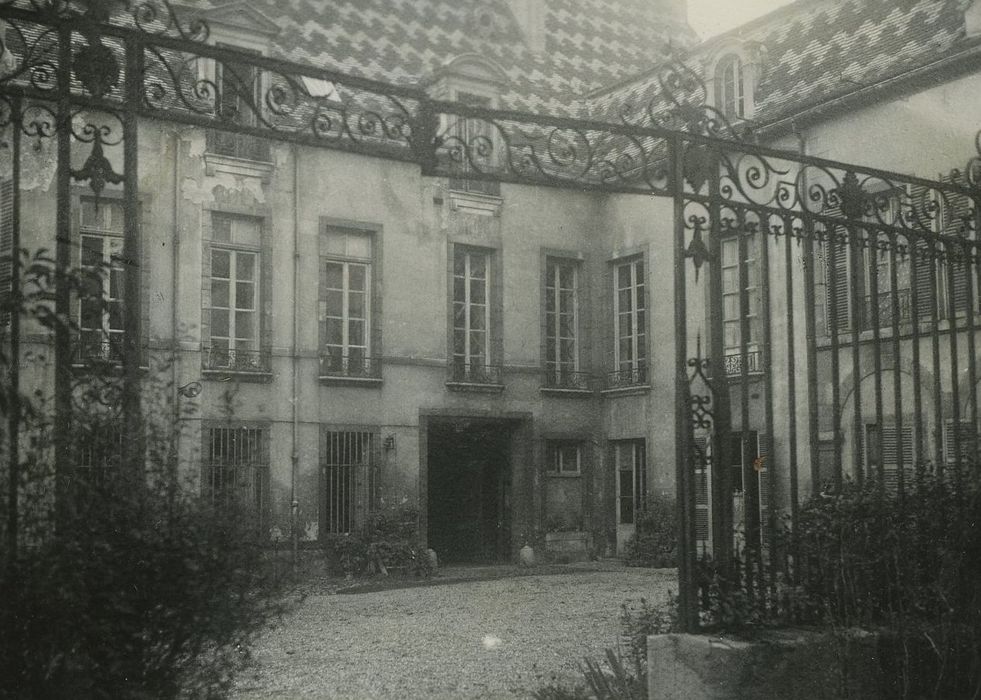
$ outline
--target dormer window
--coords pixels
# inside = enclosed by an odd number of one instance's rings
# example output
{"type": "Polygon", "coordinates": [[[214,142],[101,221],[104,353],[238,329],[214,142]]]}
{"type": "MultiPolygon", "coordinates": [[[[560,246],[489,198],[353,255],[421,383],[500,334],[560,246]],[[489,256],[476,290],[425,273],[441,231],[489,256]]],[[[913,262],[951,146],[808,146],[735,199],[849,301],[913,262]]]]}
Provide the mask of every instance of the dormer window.
{"type": "MultiPolygon", "coordinates": [[[[499,151],[500,145],[496,127],[491,121],[475,117],[446,115],[441,132],[449,167],[454,173],[449,182],[449,189],[453,191],[500,196],[500,182],[480,179],[473,175],[492,172],[500,167],[502,161],[499,151]]],[[[455,58],[439,71],[431,92],[435,98],[475,107],[496,108],[502,88],[507,81],[506,74],[497,64],[473,53],[455,58]]]]}
{"type": "Polygon", "coordinates": [[[744,119],[746,115],[746,78],[743,63],[740,57],[735,54],[728,54],[719,61],[716,71],[716,105],[728,119],[744,119]]]}
{"type": "Polygon", "coordinates": [[[708,78],[709,88],[708,95],[711,106],[720,112],[730,122],[753,119],[755,111],[755,95],[762,76],[762,66],[765,55],[765,48],[760,44],[747,45],[743,42],[729,41],[710,57],[705,66],[705,74],[708,78]]]}
{"type": "Polygon", "coordinates": [[[235,127],[253,127],[259,125],[263,100],[263,90],[267,89],[262,72],[245,57],[249,55],[265,55],[268,51],[270,38],[279,31],[277,26],[246,2],[227,4],[195,15],[209,25],[208,43],[233,51],[245,60],[197,59],[198,80],[212,87],[213,108],[216,117],[230,128],[226,130],[209,130],[207,152],[212,154],[265,163],[270,160],[269,143],[262,139],[235,131],[235,127]]]}

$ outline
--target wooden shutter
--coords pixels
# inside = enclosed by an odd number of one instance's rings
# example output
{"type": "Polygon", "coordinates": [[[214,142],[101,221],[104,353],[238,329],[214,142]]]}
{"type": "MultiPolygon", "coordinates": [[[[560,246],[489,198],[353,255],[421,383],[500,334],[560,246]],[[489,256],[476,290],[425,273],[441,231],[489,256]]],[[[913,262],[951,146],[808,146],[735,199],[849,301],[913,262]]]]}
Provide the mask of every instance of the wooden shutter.
{"type": "Polygon", "coordinates": [[[953,420],[946,420],[944,427],[943,438],[944,460],[945,464],[955,464],[957,460],[957,453],[954,448],[959,447],[959,457],[964,458],[971,458],[976,438],[976,433],[970,421],[961,420],[958,424],[957,435],[959,439],[959,446],[955,440],[955,425],[953,420]]]}
{"type": "Polygon", "coordinates": [[[754,467],[757,476],[758,484],[760,531],[763,544],[768,544],[768,538],[769,534],[768,521],[771,503],[771,495],[769,485],[769,457],[767,453],[767,434],[759,433],[756,440],[754,467]]]}
{"type": "Polygon", "coordinates": [[[708,438],[704,436],[695,436],[694,441],[694,447],[695,451],[694,460],[695,467],[694,471],[696,504],[695,520],[697,547],[703,551],[711,550],[711,525],[712,521],[711,504],[711,457],[708,438]]]}
{"type": "Polygon", "coordinates": [[[826,291],[826,316],[829,336],[833,334],[835,330],[840,334],[851,329],[851,305],[849,259],[850,251],[848,246],[839,242],[828,241],[824,244],[826,291]]]}

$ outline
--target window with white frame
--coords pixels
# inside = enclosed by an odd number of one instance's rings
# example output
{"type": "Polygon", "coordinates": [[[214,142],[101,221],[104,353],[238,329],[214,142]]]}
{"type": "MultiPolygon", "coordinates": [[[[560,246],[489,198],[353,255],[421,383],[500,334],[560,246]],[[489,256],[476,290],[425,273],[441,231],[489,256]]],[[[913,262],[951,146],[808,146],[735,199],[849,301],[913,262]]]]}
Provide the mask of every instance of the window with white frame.
{"type": "Polygon", "coordinates": [[[748,117],[748,82],[744,64],[741,56],[735,53],[730,53],[721,58],[716,65],[715,79],[716,95],[716,107],[729,119],[742,119],[748,117]]]}
{"type": "Polygon", "coordinates": [[[79,335],[77,353],[78,359],[100,359],[121,361],[122,343],[124,328],[123,294],[126,270],[123,264],[123,208],[121,203],[103,200],[97,205],[94,200],[82,199],[81,204],[79,241],[81,270],[84,282],[78,301],[78,317],[79,335]]]}
{"type": "Polygon", "coordinates": [[[454,245],[453,260],[453,300],[452,304],[453,326],[452,334],[453,352],[453,377],[458,380],[474,380],[486,375],[490,362],[490,267],[491,253],[485,250],[454,245]]]}
{"type": "Polygon", "coordinates": [[[370,232],[341,227],[327,226],[322,241],[320,318],[321,358],[321,375],[359,377],[373,376],[371,339],[372,237],[370,232]]]}
{"type": "Polygon", "coordinates": [[[546,464],[548,473],[553,475],[568,476],[577,476],[581,474],[583,445],[582,441],[564,440],[548,440],[546,444],[546,464]]]}
{"type": "Polygon", "coordinates": [[[739,238],[735,237],[724,239],[722,243],[723,330],[727,375],[740,375],[741,367],[742,318],[747,318],[747,363],[749,372],[757,372],[761,370],[758,346],[760,334],[760,297],[757,258],[758,237],[754,233],[745,239],[745,274],[744,287],[746,294],[746,308],[743,310],[743,298],[740,288],[739,238]]]}
{"type": "Polygon", "coordinates": [[[577,385],[579,366],[578,310],[579,264],[576,260],[550,258],[546,259],[545,301],[545,364],[547,385],[560,387],[577,385]]]}
{"type": "Polygon", "coordinates": [[[613,456],[617,493],[617,523],[624,525],[634,524],[638,515],[644,511],[646,506],[647,478],[646,455],[646,442],[643,438],[634,440],[613,441],[613,456]]]}
{"type": "Polygon", "coordinates": [[[260,266],[262,227],[261,218],[214,213],[210,257],[210,346],[205,368],[253,371],[265,369],[260,350],[260,266]]]}
{"type": "Polygon", "coordinates": [[[643,383],[647,381],[647,331],[645,265],[643,259],[639,257],[628,261],[614,264],[614,298],[615,352],[616,370],[622,381],[629,379],[630,383],[643,383]]]}

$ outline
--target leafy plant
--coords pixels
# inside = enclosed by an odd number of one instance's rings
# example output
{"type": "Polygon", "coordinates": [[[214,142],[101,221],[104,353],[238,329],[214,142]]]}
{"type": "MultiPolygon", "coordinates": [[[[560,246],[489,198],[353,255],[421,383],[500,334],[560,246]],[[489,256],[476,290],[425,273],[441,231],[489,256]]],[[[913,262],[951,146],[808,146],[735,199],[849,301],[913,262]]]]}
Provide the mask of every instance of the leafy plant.
{"type": "Polygon", "coordinates": [[[345,576],[362,576],[378,573],[388,574],[389,569],[399,569],[410,575],[421,577],[431,576],[433,572],[432,564],[418,534],[418,514],[415,509],[381,509],[371,515],[365,527],[360,531],[348,534],[335,534],[327,538],[326,547],[329,557],[345,576]]]}
{"type": "Polygon", "coordinates": [[[637,515],[635,534],[628,540],[625,561],[626,565],[647,567],[668,568],[677,566],[677,513],[675,501],[667,496],[647,495],[646,508],[637,515]]]}
{"type": "Polygon", "coordinates": [[[620,616],[621,635],[626,646],[628,658],[632,663],[638,677],[645,678],[647,665],[647,636],[678,631],[678,609],[677,596],[671,594],[668,603],[656,606],[642,597],[636,604],[631,601],[622,604],[620,616]]]}

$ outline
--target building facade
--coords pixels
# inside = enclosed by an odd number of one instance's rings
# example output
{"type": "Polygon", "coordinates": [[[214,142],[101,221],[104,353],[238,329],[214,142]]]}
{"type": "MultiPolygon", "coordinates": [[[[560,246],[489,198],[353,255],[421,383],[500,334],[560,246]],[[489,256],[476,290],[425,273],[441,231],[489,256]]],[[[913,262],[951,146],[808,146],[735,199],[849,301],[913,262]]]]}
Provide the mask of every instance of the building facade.
{"type": "MultiPolygon", "coordinates": [[[[164,367],[179,421],[181,462],[206,496],[254,503],[260,528],[274,541],[295,537],[312,545],[331,535],[356,531],[376,509],[414,507],[427,541],[446,561],[499,561],[550,533],[564,533],[577,553],[622,554],[642,510],[666,503],[675,494],[675,405],[673,212],[671,199],[499,183],[475,177],[424,177],[415,163],[149,120],[139,124],[139,187],[145,363],[151,380],[164,367]],[[195,384],[202,390],[190,398],[173,389],[195,384]]],[[[653,67],[669,42],[691,47],[688,60],[705,79],[706,101],[737,126],[754,125],[761,140],[776,147],[930,177],[968,159],[974,136],[977,8],[954,0],[798,2],[722,37],[698,45],[685,21],[684,2],[536,0],[497,2],[324,3],[319,12],[270,1],[261,3],[199,3],[183,12],[209,22],[209,42],[428,91],[432,97],[469,105],[616,121],[651,98],[653,67]]],[[[763,246],[776,244],[759,235],[744,250],[735,239],[721,242],[727,371],[749,380],[733,387],[734,424],[740,424],[737,472],[769,450],[773,465],[798,460],[786,442],[789,429],[804,443],[813,437],[803,416],[794,429],[783,421],[803,406],[779,398],[765,409],[764,366],[776,377],[799,372],[800,396],[816,399],[820,470],[802,460],[800,494],[839,464],[870,464],[867,450],[847,428],[849,376],[814,386],[778,352],[767,357],[761,346],[762,311],[787,316],[775,293],[758,279],[763,246]]],[[[945,358],[922,369],[932,427],[922,449],[947,459],[942,428],[956,396],[976,426],[976,385],[960,389],[950,367],[968,368],[974,340],[950,347],[950,318],[975,318],[980,297],[976,276],[946,280],[944,267],[925,273],[908,265],[895,273],[908,291],[922,282],[922,310],[903,305],[903,324],[922,319],[922,356],[945,358]]],[[[123,299],[113,271],[121,267],[122,191],[109,185],[99,198],[81,184],[72,191],[71,247],[75,267],[106,267],[103,307],[77,305],[77,370],[115,358],[123,299]]],[[[21,160],[23,246],[52,247],[55,145],[40,140],[21,160]]],[[[848,284],[832,294],[826,254],[813,298],[817,328],[843,331],[860,317],[862,342],[874,340],[866,316],[869,279],[889,278],[888,259],[862,258],[862,285],[848,284]]],[[[187,69],[213,88],[211,110],[247,127],[269,83],[263,71],[202,58],[187,69]]],[[[493,170],[498,134],[479,118],[439,125],[464,142],[487,140],[472,167],[493,170]]],[[[915,439],[891,419],[862,425],[863,438],[896,452],[915,439]]],[[[847,343],[833,345],[828,331],[810,340],[802,323],[793,332],[814,343],[817,364],[853,366],[847,343]]],[[[42,356],[51,339],[37,328],[25,330],[24,356],[42,356]]],[[[24,381],[47,387],[54,371],[50,359],[30,366],[24,381]]],[[[329,101],[338,88],[327,81],[304,77],[305,90],[329,101]]],[[[790,486],[781,476],[778,491],[765,495],[766,508],[787,505],[790,486]]],[[[877,373],[872,352],[858,353],[863,378],[877,373]]],[[[72,155],[78,168],[89,148],[77,142],[72,155]]],[[[107,147],[107,157],[118,164],[122,149],[107,147]]]]}

